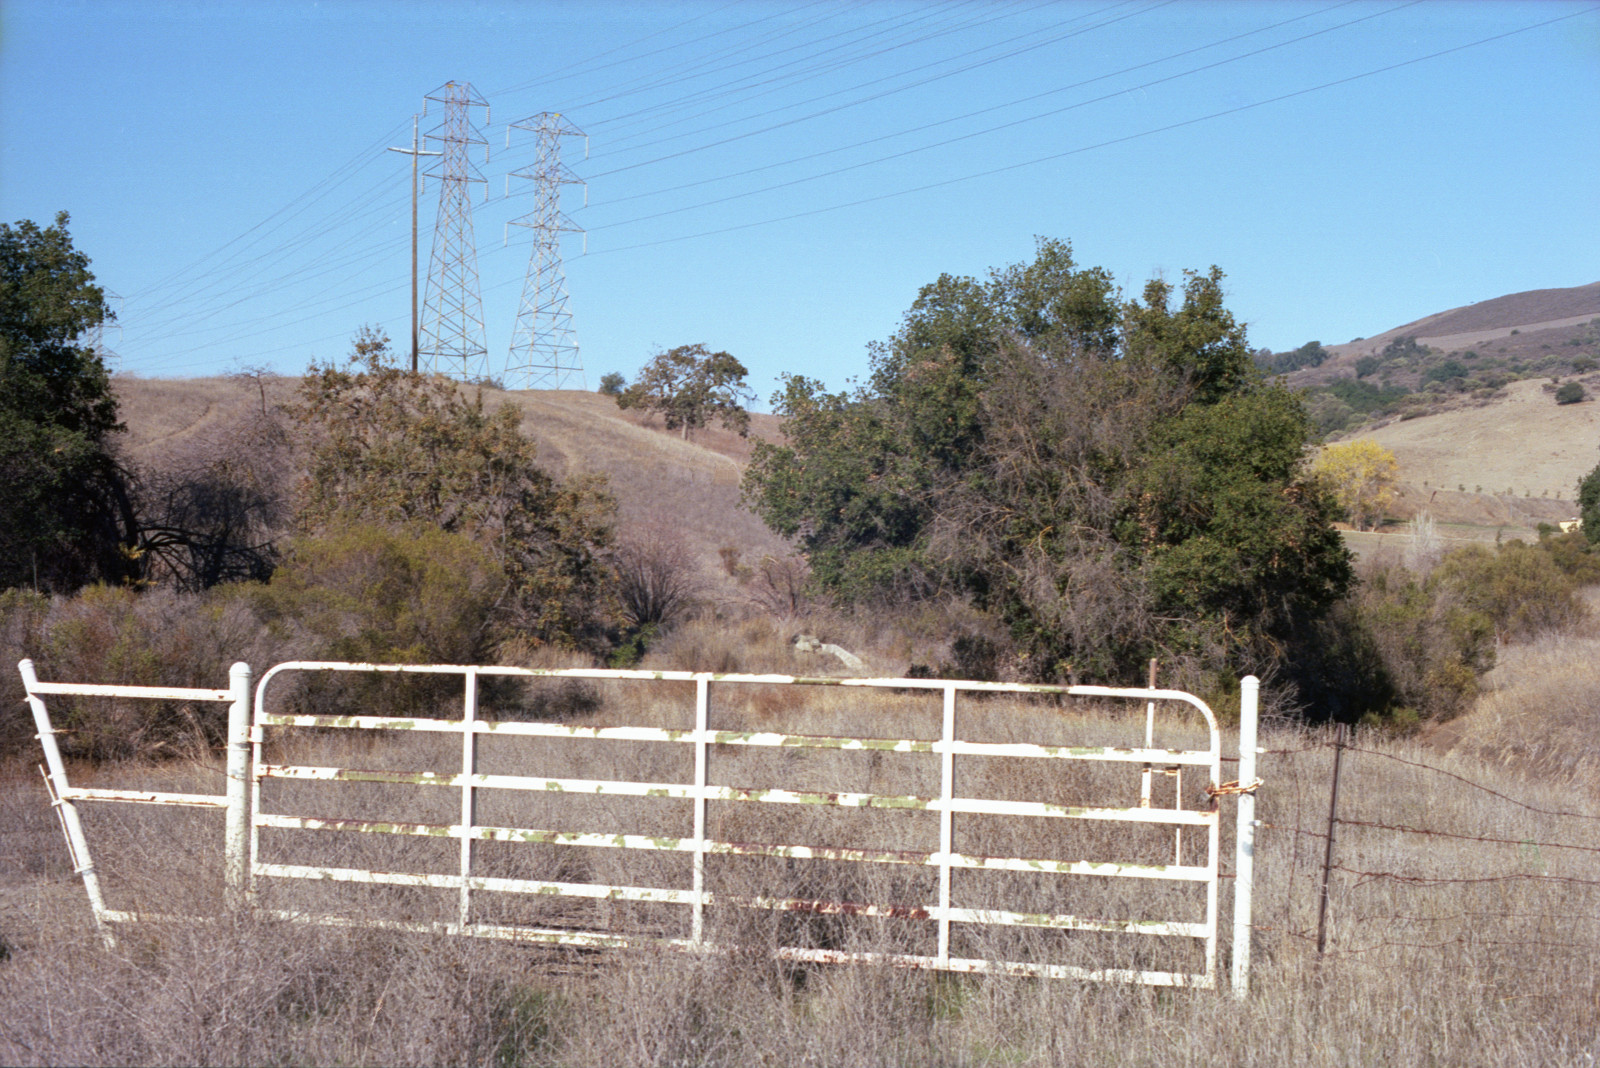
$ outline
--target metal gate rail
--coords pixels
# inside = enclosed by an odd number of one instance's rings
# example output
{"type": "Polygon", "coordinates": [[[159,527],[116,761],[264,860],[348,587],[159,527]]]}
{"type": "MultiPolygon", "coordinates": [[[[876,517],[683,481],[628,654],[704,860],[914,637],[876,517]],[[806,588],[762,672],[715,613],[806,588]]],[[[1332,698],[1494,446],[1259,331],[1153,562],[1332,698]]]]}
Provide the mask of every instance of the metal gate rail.
{"type": "Polygon", "coordinates": [[[246,790],[248,763],[248,731],[252,675],[248,664],[236,663],[231,667],[229,689],[40,682],[31,659],[23,659],[18,666],[46,761],[45,784],[63,832],[75,874],[81,875],[98,931],[108,949],[117,943],[110,924],[134,921],[139,915],[107,907],[76,802],[109,802],[223,809],[227,813],[224,844],[225,880],[231,905],[241,904],[245,875],[246,790]],[[70,784],[44,697],[49,695],[82,696],[145,700],[170,700],[229,703],[227,786],[223,795],[75,787],[70,784]]]}
{"type": "Polygon", "coordinates": [[[1221,739],[1215,716],[1202,701],[1182,691],[1136,688],[1035,686],[922,679],[864,679],[597,670],[542,671],[500,667],[290,662],[269,669],[255,689],[252,717],[250,667],[235,663],[227,690],[40,682],[29,660],[18,664],[46,759],[45,781],[103,941],[114,947],[113,925],[140,915],[107,908],[76,804],[105,802],[222,808],[226,812],[225,883],[229,908],[255,906],[262,879],[305,879],[456,890],[460,904],[455,921],[441,924],[277,911],[272,915],[305,922],[587,946],[623,946],[647,942],[694,950],[720,949],[705,936],[707,906],[909,918],[936,923],[937,949],[932,954],[860,953],[790,946],[778,948],[779,956],[810,961],[873,961],[938,969],[1203,987],[1216,986],[1220,817],[1216,793],[1238,793],[1232,969],[1232,991],[1241,997],[1248,989],[1253,851],[1257,681],[1241,680],[1240,786],[1220,783],[1221,739]],[[230,702],[226,794],[218,795],[74,787],[69,783],[44,698],[54,695],[230,702]],[[852,737],[709,729],[711,686],[782,685],[936,691],[942,696],[942,724],[938,740],[852,737]],[[1203,922],[1107,919],[1069,914],[966,908],[952,905],[952,872],[965,870],[1037,872],[1203,884],[1207,895],[1203,922]],[[953,846],[956,815],[992,815],[1166,825],[1206,830],[1206,863],[1152,864],[956,853],[953,846]],[[480,719],[477,682],[485,676],[690,683],[695,687],[694,728],[600,727],[480,719]],[[940,760],[939,796],[746,788],[708,783],[708,757],[713,745],[930,754],[940,760]],[[707,805],[714,800],[938,812],[940,846],[931,852],[721,841],[707,836],[707,805]],[[956,732],[958,694],[1039,694],[1146,701],[1149,717],[1144,748],[1086,747],[966,741],[956,732]],[[739,855],[917,866],[938,870],[937,901],[915,906],[717,894],[706,887],[706,857],[739,855]],[[951,952],[951,924],[974,924],[1186,938],[1204,941],[1204,969],[1198,973],[1101,968],[962,957],[951,952]],[[693,746],[692,782],[649,782],[479,773],[476,742],[495,735],[669,743],[693,746]],[[270,685],[293,671],[460,675],[465,690],[461,719],[276,714],[265,711],[270,685]],[[1141,764],[1145,783],[1139,807],[1115,808],[962,797],[954,790],[957,757],[1019,757],[1141,764]],[[690,833],[672,837],[484,825],[475,818],[480,790],[670,798],[692,802],[690,833]],[[486,840],[690,854],[691,886],[656,887],[473,876],[473,845],[486,840]],[[267,729],[295,727],[456,733],[463,741],[459,768],[417,773],[265,763],[262,745],[267,729]],[[399,823],[262,812],[260,787],[268,779],[403,783],[460,790],[460,819],[446,824],[399,823]],[[459,840],[459,871],[449,874],[274,863],[262,858],[263,828],[336,830],[459,840]],[[532,894],[683,905],[690,910],[688,938],[650,938],[607,931],[472,922],[473,893],[532,894]],[[1204,768],[1213,802],[1207,810],[1149,807],[1150,768],[1204,768]],[[1210,743],[1204,750],[1172,750],[1150,745],[1155,701],[1187,704],[1204,718],[1210,743]]]}
{"type": "MultiPolygon", "coordinates": [[[[777,950],[785,958],[812,961],[864,960],[953,971],[987,972],[1202,987],[1216,986],[1220,814],[1214,802],[1209,809],[1092,807],[956,796],[954,774],[956,757],[1011,757],[1119,762],[1168,768],[1204,767],[1213,791],[1221,785],[1221,737],[1215,717],[1203,701],[1179,690],[1082,686],[1064,687],[917,679],[872,679],[596,670],[545,671],[500,667],[290,662],[269,669],[257,686],[252,733],[250,868],[252,901],[261,879],[306,879],[457,890],[460,898],[454,922],[358,921],[385,928],[581,946],[619,946],[648,942],[694,950],[718,949],[705,935],[705,909],[717,904],[776,910],[910,917],[937,923],[937,952],[931,955],[851,952],[787,946],[777,950]],[[1205,750],[1067,746],[963,741],[956,731],[957,693],[1040,694],[1185,703],[1204,717],[1210,743],[1205,750]],[[937,691],[944,697],[939,740],[866,738],[709,729],[709,693],[711,686],[784,685],[937,691]],[[1207,892],[1204,922],[1111,920],[1076,915],[953,907],[950,899],[953,870],[1034,872],[1203,883],[1207,892]],[[997,857],[954,852],[954,818],[959,814],[1132,822],[1206,829],[1206,864],[1130,864],[1029,857],[997,857]],[[478,710],[478,682],[483,676],[693,683],[695,728],[597,727],[481,719],[478,710]],[[706,781],[709,747],[723,745],[920,753],[941,757],[939,797],[718,786],[706,781]],[[762,897],[722,898],[706,887],[706,857],[731,854],[920,866],[938,869],[938,901],[914,907],[762,897]],[[743,844],[706,836],[707,803],[724,801],[930,811],[939,813],[939,849],[931,852],[853,849],[800,844],[743,844]],[[1198,973],[1092,968],[1025,961],[996,961],[951,955],[951,923],[1030,927],[1188,938],[1204,942],[1204,970],[1198,973]],[[693,782],[646,782],[479,773],[476,739],[489,735],[678,743],[694,747],[693,782]],[[459,675],[464,681],[461,719],[282,714],[266,712],[268,690],[281,675],[311,672],[459,675]],[[475,818],[477,790],[531,791],[688,800],[694,804],[690,834],[669,837],[482,825],[475,818]],[[472,873],[473,842],[518,842],[691,854],[692,882],[687,888],[493,878],[472,873]],[[463,742],[459,771],[404,772],[266,763],[261,749],[266,729],[294,727],[460,733],[463,742]],[[403,823],[263,812],[260,787],[269,779],[409,784],[459,789],[460,819],[451,823],[403,823]],[[691,909],[688,938],[650,938],[591,929],[474,923],[471,904],[473,893],[541,895],[683,905],[691,909]],[[453,874],[389,871],[272,862],[263,858],[262,829],[346,831],[459,840],[459,871],[453,874]]],[[[280,917],[339,926],[359,922],[331,915],[279,911],[280,917]]],[[[1235,987],[1243,982],[1236,949],[1235,987]]]]}

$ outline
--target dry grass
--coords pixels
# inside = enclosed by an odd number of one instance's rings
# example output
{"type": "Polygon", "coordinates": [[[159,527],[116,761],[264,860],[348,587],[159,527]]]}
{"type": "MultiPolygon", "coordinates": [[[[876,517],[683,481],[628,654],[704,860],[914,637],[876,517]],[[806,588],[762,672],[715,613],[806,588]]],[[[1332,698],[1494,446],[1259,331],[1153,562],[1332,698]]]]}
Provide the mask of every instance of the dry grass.
{"type": "Polygon", "coordinates": [[[1543,390],[1544,379],[1529,379],[1509,384],[1503,396],[1486,407],[1463,409],[1401,421],[1360,433],[1395,453],[1412,508],[1428,508],[1439,521],[1485,525],[1534,525],[1527,520],[1551,519],[1553,512],[1571,511],[1576,482],[1595,465],[1595,442],[1600,436],[1600,404],[1557,405],[1543,390]],[[1502,496],[1508,488],[1515,490],[1511,499],[1502,496]],[[1558,492],[1566,504],[1554,500],[1558,492]]]}
{"type": "Polygon", "coordinates": [[[1600,743],[1594,727],[1600,704],[1600,586],[1582,591],[1590,608],[1591,621],[1583,630],[1547,634],[1526,644],[1505,646],[1499,650],[1496,667],[1485,677],[1485,692],[1471,713],[1439,726],[1427,736],[1433,747],[1468,752],[1487,762],[1522,770],[1556,782],[1569,782],[1600,798],[1600,743]]]}
{"type": "MultiPolygon", "coordinates": [[[[1594,879],[1594,852],[1552,848],[1551,842],[1600,849],[1600,823],[1538,814],[1406,761],[1428,762],[1545,809],[1587,808],[1565,786],[1408,743],[1363,740],[1346,758],[1343,815],[1522,843],[1508,846],[1341,827],[1338,863],[1355,871],[1493,881],[1421,883],[1334,873],[1330,956],[1319,961],[1312,946],[1330,754],[1320,737],[1285,731],[1264,738],[1268,749],[1306,750],[1264,757],[1254,991],[1250,998],[1014,978],[965,978],[870,966],[797,965],[774,955],[779,945],[926,951],[927,923],[711,908],[712,933],[743,952],[696,957],[652,950],[556,951],[385,932],[311,928],[224,918],[219,907],[220,824],[214,814],[111,806],[91,810],[90,832],[113,906],[219,916],[201,924],[140,923],[113,954],[100,950],[37,780],[15,767],[0,780],[0,927],[8,958],[0,962],[0,1062],[20,1064],[321,1063],[468,1064],[1120,1064],[1590,1064],[1596,1050],[1600,893],[1552,878],[1594,879]]],[[[938,735],[938,700],[922,694],[714,687],[713,727],[929,738],[938,735]]],[[[938,788],[937,761],[920,756],[718,747],[710,764],[713,783],[925,794],[938,788]]],[[[937,821],[924,814],[722,802],[711,804],[710,834],[734,840],[927,849],[937,844],[937,821]]],[[[931,895],[923,869],[712,857],[711,889],[725,893],[918,903],[931,895]]],[[[1197,907],[1192,891],[1089,878],[993,877],[958,883],[958,904],[1176,918],[1197,907]]],[[[479,755],[484,772],[685,781],[686,745],[490,738],[479,755]]],[[[1170,834],[1063,821],[959,818],[957,848],[994,854],[1170,860],[1170,834]]],[[[564,829],[683,834],[687,802],[483,791],[478,820],[564,829]]],[[[669,853],[486,844],[474,854],[478,874],[687,886],[685,858],[669,853]]],[[[957,764],[964,795],[1126,804],[1137,793],[1137,768],[1011,760],[957,764]]],[[[1039,702],[965,702],[959,732],[970,739],[1126,744],[1142,736],[1143,717],[1039,702]]],[[[272,781],[266,810],[450,822],[460,801],[453,789],[272,781]]],[[[460,758],[450,736],[278,732],[270,740],[276,759],[401,770],[450,769],[460,758]]],[[[973,928],[959,951],[1086,963],[1194,965],[1193,947],[1082,933],[973,928]]],[[[458,851],[425,839],[284,830],[266,844],[277,859],[450,872],[458,851]]],[[[476,894],[478,920],[589,923],[645,934],[683,933],[684,907],[476,894]]],[[[455,893],[272,880],[271,903],[390,918],[447,919],[455,893]]],[[[595,682],[573,723],[689,726],[690,686],[595,682]]],[[[196,763],[98,769],[96,783],[217,791],[217,768],[196,763]]],[[[751,633],[747,669],[791,670],[796,652],[773,636],[751,633]]],[[[540,702],[508,689],[488,695],[495,715],[514,715],[540,702]]],[[[1164,724],[1161,742],[1195,744],[1187,730],[1164,724]]],[[[1191,779],[1185,804],[1203,803],[1191,779]]]]}

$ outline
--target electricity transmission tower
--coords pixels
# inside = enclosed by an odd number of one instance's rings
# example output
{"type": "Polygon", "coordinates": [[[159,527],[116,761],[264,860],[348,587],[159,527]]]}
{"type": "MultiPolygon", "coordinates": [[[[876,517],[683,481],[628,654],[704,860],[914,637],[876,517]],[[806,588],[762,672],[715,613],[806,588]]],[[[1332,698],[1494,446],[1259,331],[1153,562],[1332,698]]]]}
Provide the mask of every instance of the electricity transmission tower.
{"type": "Polygon", "coordinates": [[[511,129],[532,130],[537,136],[535,163],[509,176],[535,180],[535,210],[511,222],[534,230],[534,241],[505,372],[506,386],[514,389],[566,388],[575,380],[579,389],[587,389],[573,328],[559,246],[562,232],[581,232],[581,228],[559,210],[561,185],[583,183],[561,160],[561,137],[584,135],[559,114],[544,112],[514,123],[507,130],[508,148],[511,129]]]}
{"type": "Polygon", "coordinates": [[[420,351],[424,370],[466,380],[478,380],[488,376],[487,353],[468,184],[486,181],[468,158],[472,145],[483,144],[487,163],[489,147],[472,123],[469,109],[482,105],[487,118],[488,104],[469,83],[448,82],[424,98],[444,104],[444,119],[428,136],[441,144],[442,156],[436,172],[441,188],[420,335],[420,351]]]}
{"type": "MultiPolygon", "coordinates": [[[[108,371],[120,370],[120,355],[108,346],[105,339],[106,321],[116,324],[121,320],[119,314],[122,304],[121,296],[102,286],[103,301],[106,312],[106,318],[87,329],[83,337],[84,345],[97,354],[108,371]]],[[[114,325],[110,328],[121,335],[121,325],[114,325]]]]}

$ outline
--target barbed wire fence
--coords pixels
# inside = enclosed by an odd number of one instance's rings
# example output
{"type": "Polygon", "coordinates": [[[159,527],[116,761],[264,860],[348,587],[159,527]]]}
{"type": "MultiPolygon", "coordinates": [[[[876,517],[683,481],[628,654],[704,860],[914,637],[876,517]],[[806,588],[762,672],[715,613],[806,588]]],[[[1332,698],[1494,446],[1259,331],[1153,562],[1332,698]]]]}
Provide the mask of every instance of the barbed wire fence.
{"type": "Polygon", "coordinates": [[[1261,871],[1254,926],[1261,959],[1309,954],[1325,960],[1358,958],[1388,966],[1440,965],[1490,993],[1522,998],[1592,996],[1600,953],[1600,805],[1583,790],[1497,774],[1495,768],[1334,728],[1289,745],[1262,748],[1258,761],[1263,780],[1256,864],[1261,871]]]}

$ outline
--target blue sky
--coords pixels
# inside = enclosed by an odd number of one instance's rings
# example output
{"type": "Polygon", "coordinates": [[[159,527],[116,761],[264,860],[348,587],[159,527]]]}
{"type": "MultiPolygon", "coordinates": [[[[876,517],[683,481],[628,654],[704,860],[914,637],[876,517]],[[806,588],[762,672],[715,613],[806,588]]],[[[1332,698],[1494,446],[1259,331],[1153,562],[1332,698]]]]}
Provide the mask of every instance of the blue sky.
{"type": "MultiPolygon", "coordinates": [[[[259,364],[287,374],[344,354],[358,325],[378,324],[402,345],[409,332],[409,168],[398,153],[425,95],[449,80],[468,81],[492,106],[473,115],[491,148],[473,211],[490,368],[505,363],[530,253],[528,232],[504,224],[533,209],[530,195],[506,197],[505,173],[532,163],[532,136],[506,141],[507,124],[542,111],[560,112],[590,137],[570,140],[566,163],[588,188],[569,187],[561,208],[589,232],[562,245],[570,309],[590,388],[606,370],[631,375],[657,349],[699,341],[743,359],[763,399],[787,370],[841,387],[867,369],[866,343],[889,336],[919,288],[943,272],[973,275],[1030,257],[1036,234],[1070,240],[1081,263],[1107,267],[1130,293],[1150,277],[1221,265],[1233,308],[1260,347],[1344,342],[1438,310],[1515,291],[1600,281],[1600,3],[1164,2],[1160,0],[680,3],[134,2],[7,0],[0,10],[0,218],[45,221],[64,209],[101,282],[120,297],[120,327],[106,336],[124,370],[150,376],[201,376],[259,364]]],[[[422,204],[424,271],[439,186],[430,181],[422,204]]]]}

